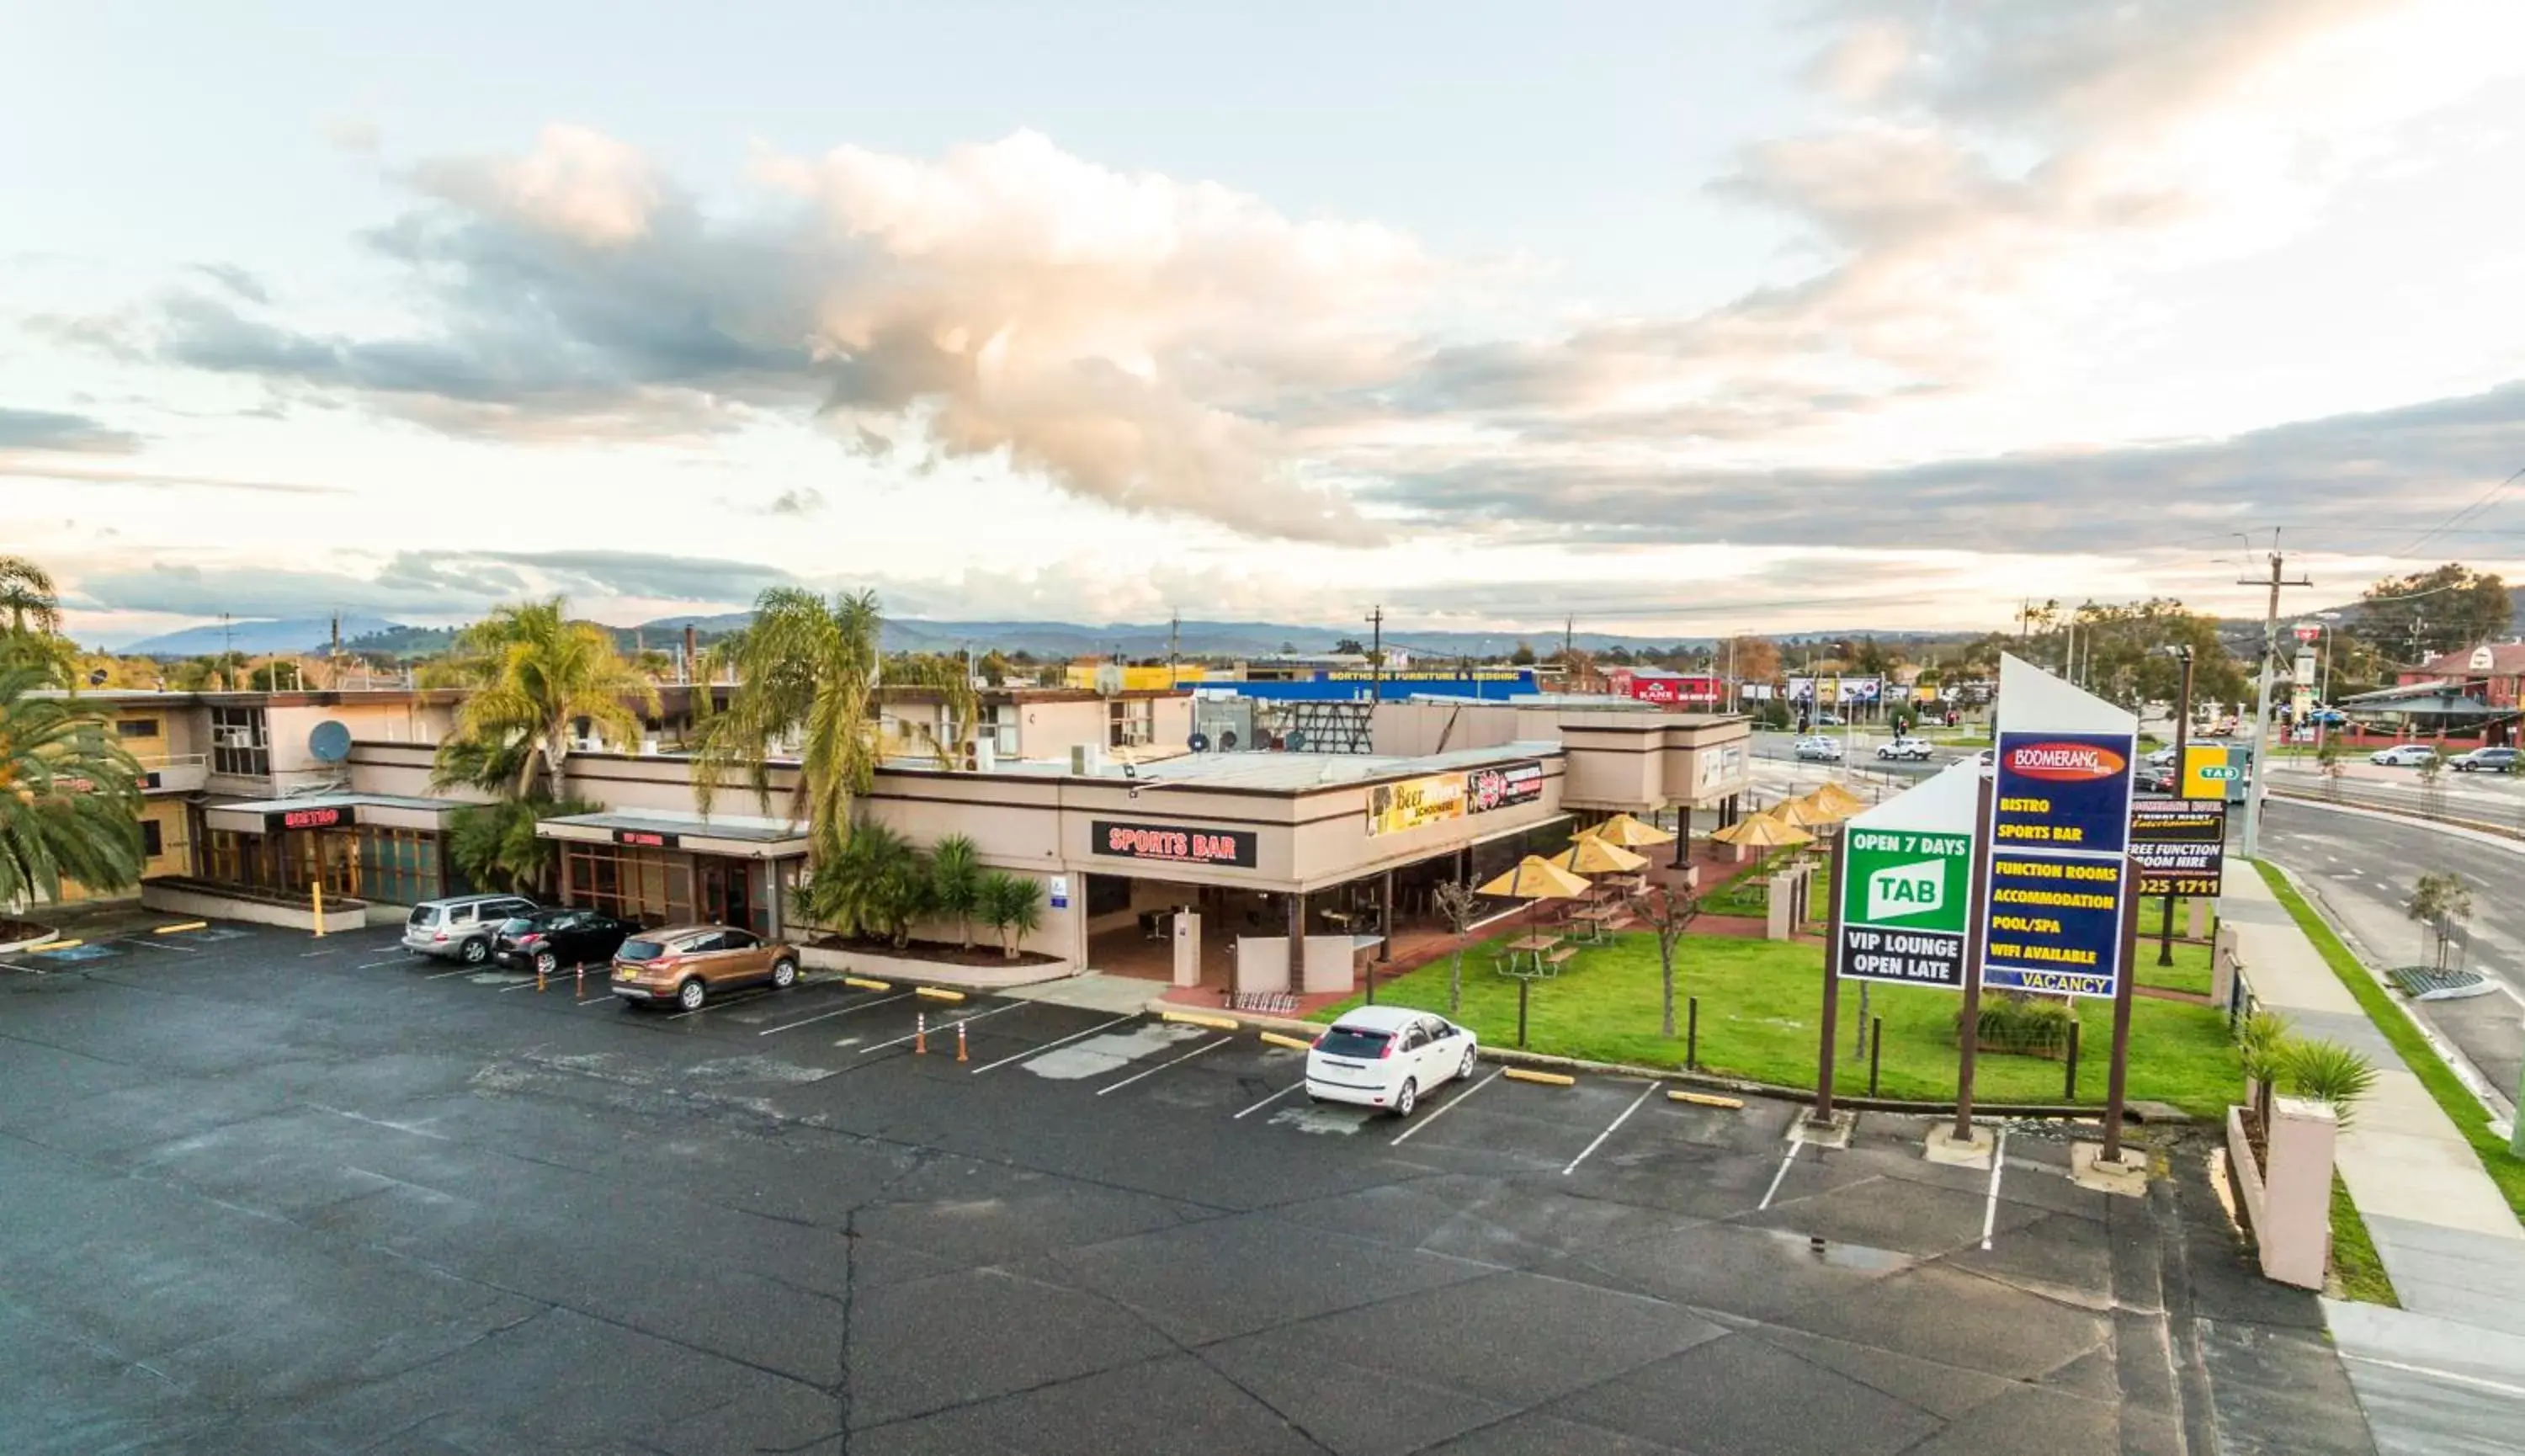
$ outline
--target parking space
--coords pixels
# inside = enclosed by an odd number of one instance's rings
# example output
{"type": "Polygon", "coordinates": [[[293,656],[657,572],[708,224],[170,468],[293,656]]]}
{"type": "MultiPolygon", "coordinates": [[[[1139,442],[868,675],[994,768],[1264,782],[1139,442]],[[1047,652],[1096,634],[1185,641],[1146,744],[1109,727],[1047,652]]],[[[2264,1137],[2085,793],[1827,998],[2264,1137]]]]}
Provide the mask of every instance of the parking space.
{"type": "Polygon", "coordinates": [[[1783,1155],[1793,1108],[1676,1103],[1666,1082],[1600,1076],[1552,1086],[1508,1078],[1495,1063],[1432,1092],[1409,1121],[1307,1099],[1303,1052],[1237,1030],[985,995],[952,1002],[817,975],[789,989],[732,992],[696,1012],[621,1009],[594,977],[550,979],[401,956],[388,927],[338,937],[208,926],[7,981],[0,1074],[25,1092],[0,1111],[0,1259],[31,1269],[81,1261],[201,1295],[134,1303],[46,1278],[0,1301],[0,1358],[44,1373],[40,1399],[0,1404],[0,1450],[69,1449],[105,1429],[201,1449],[1112,1449],[1080,1431],[1163,1448],[1264,1449],[1295,1428],[1317,1449],[1886,1449],[2005,1413],[2057,1452],[2116,1449],[2111,1249],[2095,1196],[2069,1186],[2059,1144],[2016,1131],[1999,1176],[1923,1164],[1911,1126],[1866,1119],[1852,1149],[1783,1155]],[[1783,1388],[1828,1443],[1775,1426],[1783,1388]],[[1928,1349],[1912,1326],[1941,1307],[1962,1312],[1928,1349]],[[1686,1431],[1666,1391],[1697,1391],[1686,1431]]]}

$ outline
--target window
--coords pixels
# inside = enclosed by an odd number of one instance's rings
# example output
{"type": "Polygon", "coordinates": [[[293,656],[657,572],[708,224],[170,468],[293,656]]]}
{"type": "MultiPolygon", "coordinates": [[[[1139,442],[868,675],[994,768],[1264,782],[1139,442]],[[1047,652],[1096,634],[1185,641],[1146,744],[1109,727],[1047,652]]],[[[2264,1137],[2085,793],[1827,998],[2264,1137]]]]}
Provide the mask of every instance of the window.
{"type": "Polygon", "coordinates": [[[753,934],[740,930],[733,930],[720,933],[720,949],[731,950],[740,950],[756,948],[760,942],[753,934]]]}
{"type": "Polygon", "coordinates": [[[144,820],[140,824],[145,857],[155,858],[164,853],[163,827],[158,820],[144,820]]]}
{"type": "Polygon", "coordinates": [[[998,704],[987,709],[985,721],[993,739],[996,753],[1003,757],[1015,759],[1018,753],[1019,708],[1015,703],[998,704]]]}
{"type": "Polygon", "coordinates": [[[1154,702],[1149,699],[1116,699],[1109,705],[1109,747],[1146,746],[1154,741],[1154,702]]]}
{"type": "Polygon", "coordinates": [[[270,766],[267,724],[264,709],[249,707],[214,707],[212,711],[212,771],[217,774],[260,778],[269,778],[270,766]]]}
{"type": "Polygon", "coordinates": [[[160,725],[157,719],[124,719],[117,722],[117,732],[120,737],[128,739],[153,738],[160,736],[160,725]]]}

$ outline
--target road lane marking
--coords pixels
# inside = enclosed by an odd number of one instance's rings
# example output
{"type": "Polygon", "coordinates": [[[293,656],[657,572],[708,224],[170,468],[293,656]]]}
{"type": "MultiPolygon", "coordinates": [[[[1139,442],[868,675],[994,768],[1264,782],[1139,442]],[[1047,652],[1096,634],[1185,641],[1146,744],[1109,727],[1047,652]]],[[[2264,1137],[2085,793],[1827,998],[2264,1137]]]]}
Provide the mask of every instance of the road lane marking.
{"type": "Polygon", "coordinates": [[[1031,1048],[983,1066],[971,1069],[970,1075],[977,1075],[1023,1060],[1094,1034],[1116,1025],[1136,1019],[1142,1013],[1128,1013],[1082,1031],[1031,1048]]]}
{"type": "Polygon", "coordinates": [[[2005,1157],[2006,1130],[2004,1125],[1998,1131],[1994,1152],[1980,1248],[1985,1252],[1992,1248],[1997,1211],[2005,1157]]]}
{"type": "Polygon", "coordinates": [[[1653,1083],[1647,1088],[1562,1170],[1563,1177],[1570,1175],[1662,1086],[1661,1081],[1653,1083]]]}
{"type": "Polygon", "coordinates": [[[1095,1094],[1100,1097],[1226,1044],[1236,1038],[1231,1035],[1217,1038],[1190,1052],[1099,1089],[1095,1094]]]}
{"type": "Polygon", "coordinates": [[[1507,1069],[1502,1068],[1427,1114],[1390,1140],[1390,1145],[1397,1145],[1412,1136],[1502,1077],[1507,1069]]]}
{"type": "Polygon", "coordinates": [[[1254,1112],[1258,1111],[1283,1096],[1302,1087],[1305,1083],[1301,1081],[1283,1087],[1257,1103],[1233,1115],[1232,1120],[1241,1120],[1254,1112]]]}
{"type": "Polygon", "coordinates": [[[862,1048],[860,1055],[914,1041],[923,1035],[944,1035],[952,1031],[957,1026],[1022,1008],[1035,1003],[1024,1001],[1016,1001],[1005,1006],[945,1022],[924,1031],[918,1030],[888,1041],[877,1043],[862,1048]]]}
{"type": "Polygon", "coordinates": [[[765,1036],[806,1026],[907,998],[915,993],[905,992],[872,1000],[865,1000],[824,1013],[758,1031],[758,1036],[765,1036]]]}

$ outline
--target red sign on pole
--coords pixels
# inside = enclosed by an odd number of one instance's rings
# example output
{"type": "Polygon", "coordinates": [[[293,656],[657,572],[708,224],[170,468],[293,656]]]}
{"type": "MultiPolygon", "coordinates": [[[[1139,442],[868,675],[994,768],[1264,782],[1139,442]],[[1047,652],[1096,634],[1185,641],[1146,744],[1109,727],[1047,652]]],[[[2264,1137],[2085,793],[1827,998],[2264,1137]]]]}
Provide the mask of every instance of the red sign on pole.
{"type": "Polygon", "coordinates": [[[2312,642],[2318,639],[2322,628],[2318,624],[2308,623],[2301,623],[2294,628],[2295,637],[2302,642],[2312,642]]]}

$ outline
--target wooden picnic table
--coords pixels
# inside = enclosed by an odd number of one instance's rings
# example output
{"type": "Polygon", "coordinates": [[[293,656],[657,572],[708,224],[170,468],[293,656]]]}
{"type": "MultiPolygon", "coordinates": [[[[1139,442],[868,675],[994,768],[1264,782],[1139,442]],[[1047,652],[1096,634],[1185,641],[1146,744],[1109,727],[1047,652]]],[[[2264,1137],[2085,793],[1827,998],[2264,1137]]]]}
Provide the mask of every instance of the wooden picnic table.
{"type": "Polygon", "coordinates": [[[1607,929],[1612,921],[1626,914],[1626,909],[1618,904],[1608,903],[1588,906],[1573,912],[1571,919],[1584,926],[1591,940],[1604,940],[1607,929]]]}
{"type": "Polygon", "coordinates": [[[1537,931],[1529,933],[1507,943],[1509,967],[1512,975],[1519,956],[1531,955],[1534,959],[1536,976],[1544,974],[1545,956],[1560,947],[1561,937],[1557,934],[1537,931]]]}

